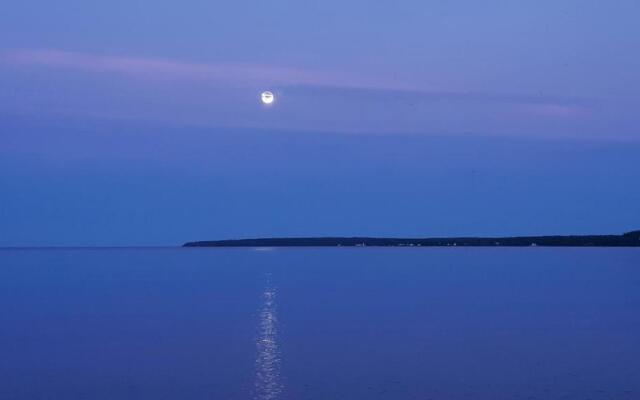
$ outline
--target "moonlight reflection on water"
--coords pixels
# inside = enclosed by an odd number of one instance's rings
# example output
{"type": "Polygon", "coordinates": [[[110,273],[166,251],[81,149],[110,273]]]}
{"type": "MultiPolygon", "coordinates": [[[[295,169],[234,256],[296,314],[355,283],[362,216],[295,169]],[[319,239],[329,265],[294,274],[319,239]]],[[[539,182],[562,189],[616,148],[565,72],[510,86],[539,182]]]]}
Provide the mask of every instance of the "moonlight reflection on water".
{"type": "Polygon", "coordinates": [[[267,283],[262,294],[262,304],[259,316],[258,335],[256,342],[257,353],[256,364],[255,389],[255,400],[270,400],[277,399],[282,390],[282,385],[280,381],[280,357],[277,339],[277,320],[276,297],[276,290],[271,283],[271,279],[269,275],[267,277],[267,283]]]}

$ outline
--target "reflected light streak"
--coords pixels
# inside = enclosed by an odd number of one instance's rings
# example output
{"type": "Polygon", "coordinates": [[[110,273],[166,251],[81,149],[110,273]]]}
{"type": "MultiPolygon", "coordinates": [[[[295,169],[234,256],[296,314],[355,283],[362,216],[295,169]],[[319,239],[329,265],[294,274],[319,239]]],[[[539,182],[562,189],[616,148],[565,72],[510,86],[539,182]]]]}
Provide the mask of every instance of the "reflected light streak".
{"type": "Polygon", "coordinates": [[[277,399],[282,390],[282,386],[280,376],[280,354],[278,344],[277,327],[276,290],[271,283],[270,274],[267,277],[267,283],[262,294],[262,303],[259,316],[258,335],[256,342],[257,356],[255,364],[256,368],[255,383],[255,394],[254,398],[257,400],[270,400],[277,399]]]}

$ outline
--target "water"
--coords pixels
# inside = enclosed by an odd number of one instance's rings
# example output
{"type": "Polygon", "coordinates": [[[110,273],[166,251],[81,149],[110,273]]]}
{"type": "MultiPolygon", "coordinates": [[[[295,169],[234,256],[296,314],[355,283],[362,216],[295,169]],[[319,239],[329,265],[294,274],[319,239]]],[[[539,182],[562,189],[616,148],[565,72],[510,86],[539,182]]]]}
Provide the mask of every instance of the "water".
{"type": "Polygon", "coordinates": [[[640,399],[640,249],[356,248],[306,249],[114,249],[0,250],[0,399],[351,399],[640,399]]]}

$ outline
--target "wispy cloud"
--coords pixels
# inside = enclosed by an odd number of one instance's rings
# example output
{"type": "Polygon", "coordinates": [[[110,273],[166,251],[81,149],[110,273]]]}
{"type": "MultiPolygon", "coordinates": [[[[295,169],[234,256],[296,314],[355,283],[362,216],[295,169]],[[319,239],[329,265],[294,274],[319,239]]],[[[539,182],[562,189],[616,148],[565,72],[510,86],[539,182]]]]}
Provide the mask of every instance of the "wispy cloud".
{"type": "Polygon", "coordinates": [[[540,93],[535,94],[519,93],[498,93],[466,91],[440,91],[416,88],[392,87],[358,86],[312,85],[292,85],[288,89],[292,91],[298,91],[313,92],[316,96],[334,95],[338,94],[345,98],[366,96],[370,98],[403,101],[411,103],[418,103],[434,101],[501,103],[532,105],[532,110],[541,115],[552,115],[556,116],[563,115],[567,116],[580,114],[578,110],[586,110],[593,101],[589,99],[576,97],[547,95],[540,93]]]}
{"type": "Polygon", "coordinates": [[[136,57],[106,56],[54,50],[21,50],[6,52],[0,56],[0,61],[20,65],[30,65],[63,68],[87,71],[124,74],[147,79],[175,79],[220,82],[225,82],[237,84],[247,84],[267,82],[277,84],[319,84],[326,83],[327,79],[316,72],[294,68],[257,65],[229,64],[206,64],[185,62],[167,59],[136,57]]]}
{"type": "Polygon", "coordinates": [[[589,122],[594,103],[589,99],[551,95],[543,93],[511,93],[420,87],[407,76],[374,76],[347,70],[310,69],[297,67],[249,64],[198,63],[159,58],[100,55],[47,49],[37,50],[26,49],[0,53],[0,63],[21,69],[37,68],[47,72],[54,70],[90,74],[91,80],[59,79],[55,90],[50,88],[28,90],[30,76],[21,81],[25,91],[13,90],[17,95],[0,97],[0,107],[45,110],[78,115],[98,115],[155,120],[200,121],[204,124],[227,126],[249,126],[363,132],[385,131],[402,132],[463,132],[479,130],[487,132],[549,130],[544,123],[555,124],[560,120],[574,125],[589,122]],[[255,99],[246,96],[267,87],[276,91],[286,106],[265,114],[249,104],[255,99]],[[122,77],[133,82],[113,81],[114,77],[122,77]],[[136,91],[122,91],[131,86],[136,91]]]}
{"type": "Polygon", "coordinates": [[[211,63],[197,63],[161,58],[100,55],[51,49],[24,49],[0,53],[0,63],[27,66],[36,66],[102,73],[114,73],[146,80],[156,80],[160,81],[173,80],[197,81],[236,86],[247,86],[264,85],[313,87],[362,89],[383,90],[416,90],[413,85],[390,80],[385,77],[369,76],[364,73],[355,74],[332,70],[317,70],[306,68],[289,67],[255,64],[211,63]]]}
{"type": "Polygon", "coordinates": [[[548,104],[542,103],[540,104],[532,104],[528,105],[528,111],[544,117],[567,118],[580,118],[588,115],[588,109],[574,104],[548,104]]]}
{"type": "Polygon", "coordinates": [[[0,61],[12,64],[62,68],[103,73],[116,73],[148,80],[184,80],[199,81],[239,86],[273,85],[286,87],[290,90],[314,91],[317,95],[338,94],[343,97],[367,95],[371,98],[402,99],[409,101],[420,101],[439,100],[477,102],[523,104],[532,104],[531,110],[534,114],[558,117],[574,117],[586,115],[588,103],[585,99],[535,94],[492,93],[454,90],[446,91],[417,87],[410,82],[391,81],[385,77],[375,77],[331,71],[252,64],[213,64],[193,63],[160,58],[108,56],[45,49],[10,51],[0,55],[0,61]]]}

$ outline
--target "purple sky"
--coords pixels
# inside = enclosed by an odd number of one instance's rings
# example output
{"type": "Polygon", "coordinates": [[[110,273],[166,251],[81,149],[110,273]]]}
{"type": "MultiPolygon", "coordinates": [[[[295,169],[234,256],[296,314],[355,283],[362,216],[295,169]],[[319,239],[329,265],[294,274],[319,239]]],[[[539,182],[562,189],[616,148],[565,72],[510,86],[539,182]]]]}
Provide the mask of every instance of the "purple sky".
{"type": "Polygon", "coordinates": [[[588,1],[474,2],[470,1],[344,2],[249,1],[225,2],[112,1],[98,4],[76,0],[50,2],[26,0],[5,5],[0,16],[0,182],[4,186],[0,210],[7,222],[0,227],[0,245],[63,244],[171,244],[185,240],[262,235],[380,234],[421,235],[618,231],[640,226],[640,190],[630,182],[640,177],[640,113],[640,3],[588,1]],[[78,203],[78,197],[105,198],[101,180],[117,188],[97,209],[78,203]],[[260,91],[273,90],[277,100],[270,108],[259,104],[260,91]],[[283,206],[284,191],[308,206],[283,206]],[[265,178],[265,170],[274,173],[272,186],[253,181],[253,177],[265,178]],[[526,189],[519,179],[525,176],[538,186],[526,189]],[[154,190],[138,192],[143,182],[153,182],[154,190]],[[509,198],[506,214],[493,207],[509,198]],[[588,198],[599,198],[600,206],[583,204],[588,198]],[[159,195],[179,191],[171,201],[159,195]],[[121,221],[95,215],[122,215],[121,221]],[[183,211],[189,203],[196,216],[183,211]],[[408,207],[413,200],[425,206],[408,207]]]}

